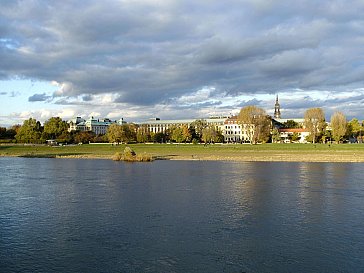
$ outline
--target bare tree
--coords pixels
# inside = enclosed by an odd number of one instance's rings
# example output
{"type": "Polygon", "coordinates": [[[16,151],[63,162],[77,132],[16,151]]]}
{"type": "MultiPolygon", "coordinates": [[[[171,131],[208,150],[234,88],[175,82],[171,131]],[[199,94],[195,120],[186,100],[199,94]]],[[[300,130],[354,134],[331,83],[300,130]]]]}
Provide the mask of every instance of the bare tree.
{"type": "Polygon", "coordinates": [[[331,121],[332,135],[335,141],[339,143],[340,141],[346,133],[347,131],[347,121],[345,115],[341,112],[335,112],[331,117],[331,121]]]}
{"type": "Polygon", "coordinates": [[[254,144],[258,142],[266,142],[269,138],[271,125],[271,121],[269,117],[263,109],[255,106],[247,106],[242,108],[238,116],[238,120],[240,124],[245,125],[245,128],[247,128],[246,133],[251,143],[254,144]]]}
{"type": "Polygon", "coordinates": [[[305,122],[305,126],[309,131],[312,138],[313,143],[315,143],[318,136],[322,134],[326,126],[325,117],[323,110],[320,108],[311,108],[307,110],[306,111],[304,116],[305,122]]]}

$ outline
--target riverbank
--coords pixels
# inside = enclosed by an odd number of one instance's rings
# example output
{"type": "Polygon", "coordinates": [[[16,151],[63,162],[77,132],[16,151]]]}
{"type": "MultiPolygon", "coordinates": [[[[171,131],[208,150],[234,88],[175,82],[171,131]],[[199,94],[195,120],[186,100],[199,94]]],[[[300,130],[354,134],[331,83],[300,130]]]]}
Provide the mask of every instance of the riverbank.
{"type": "MultiPolygon", "coordinates": [[[[146,153],[152,155],[155,159],[176,160],[209,160],[232,161],[265,161],[310,162],[364,162],[364,145],[360,144],[300,144],[267,144],[257,145],[225,144],[203,145],[179,144],[131,144],[130,147],[137,153],[146,153]]],[[[35,146],[31,145],[0,145],[0,156],[31,157],[68,158],[103,159],[111,159],[115,153],[123,151],[126,145],[121,145],[115,146],[108,144],[97,145],[87,144],[88,145],[60,146],[52,147],[39,145],[35,146]]]]}

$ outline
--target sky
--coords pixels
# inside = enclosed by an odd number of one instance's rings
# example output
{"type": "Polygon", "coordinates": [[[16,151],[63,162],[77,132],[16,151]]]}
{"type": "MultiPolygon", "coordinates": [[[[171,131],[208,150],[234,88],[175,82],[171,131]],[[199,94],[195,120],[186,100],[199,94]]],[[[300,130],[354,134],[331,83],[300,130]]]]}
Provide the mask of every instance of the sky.
{"type": "Polygon", "coordinates": [[[302,118],[307,108],[322,107],[328,119],[335,111],[341,111],[349,118],[364,119],[364,0],[330,0],[310,1],[240,0],[223,1],[205,0],[196,1],[150,0],[71,0],[57,1],[35,0],[0,0],[0,126],[19,124],[31,117],[43,122],[56,115],[66,120],[76,116],[121,119],[131,122],[156,117],[163,119],[202,118],[211,116],[237,114],[242,107],[254,104],[273,116],[275,99],[279,96],[282,118],[302,118]]]}

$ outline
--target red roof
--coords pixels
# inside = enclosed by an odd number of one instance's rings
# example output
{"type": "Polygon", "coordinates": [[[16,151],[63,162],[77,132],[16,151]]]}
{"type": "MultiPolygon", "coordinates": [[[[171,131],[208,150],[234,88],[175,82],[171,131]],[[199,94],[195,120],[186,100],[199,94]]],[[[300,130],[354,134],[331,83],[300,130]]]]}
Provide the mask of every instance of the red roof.
{"type": "Polygon", "coordinates": [[[309,132],[309,131],[303,128],[284,128],[282,129],[278,129],[279,132],[290,132],[294,133],[297,132],[295,133],[309,132]]]}

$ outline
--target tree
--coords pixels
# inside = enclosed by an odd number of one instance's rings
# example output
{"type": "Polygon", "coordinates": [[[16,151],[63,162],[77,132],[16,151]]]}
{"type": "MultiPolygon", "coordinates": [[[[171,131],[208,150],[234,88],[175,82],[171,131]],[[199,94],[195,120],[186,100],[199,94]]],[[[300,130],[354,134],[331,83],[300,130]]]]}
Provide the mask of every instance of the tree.
{"type": "Polygon", "coordinates": [[[300,128],[300,124],[296,122],[293,120],[287,120],[287,121],[283,123],[283,127],[286,128],[300,128]]]}
{"type": "Polygon", "coordinates": [[[250,141],[250,143],[255,144],[258,142],[266,142],[269,138],[271,125],[271,121],[269,117],[263,109],[255,106],[247,106],[242,108],[238,116],[238,120],[242,127],[245,125],[245,128],[247,128],[246,132],[250,141]]]}
{"type": "Polygon", "coordinates": [[[108,139],[110,143],[116,143],[129,142],[133,140],[134,140],[135,132],[131,131],[129,126],[126,124],[121,125],[114,123],[116,124],[112,124],[109,126],[106,134],[108,139]]]}
{"type": "Polygon", "coordinates": [[[160,143],[166,142],[166,134],[165,134],[161,132],[157,133],[151,133],[151,139],[153,142],[160,143]]]}
{"type": "Polygon", "coordinates": [[[272,142],[277,143],[281,141],[281,137],[278,129],[276,128],[274,128],[272,132],[272,142]]]}
{"type": "Polygon", "coordinates": [[[337,143],[341,142],[340,141],[346,133],[347,131],[347,122],[346,118],[344,114],[340,112],[336,112],[331,116],[331,120],[332,136],[337,143]]]}
{"type": "Polygon", "coordinates": [[[362,125],[357,118],[353,118],[353,119],[349,121],[347,125],[347,129],[348,135],[349,135],[355,138],[360,138],[360,134],[361,134],[363,130],[363,126],[362,125]]]}
{"type": "Polygon", "coordinates": [[[137,131],[136,139],[138,143],[142,143],[149,142],[151,138],[151,136],[148,130],[144,127],[139,127],[137,131]]]}
{"type": "Polygon", "coordinates": [[[81,132],[77,132],[74,137],[74,141],[77,143],[81,143],[86,144],[90,142],[95,136],[95,133],[94,133],[90,131],[79,131],[81,132]]]}
{"type": "Polygon", "coordinates": [[[181,127],[174,127],[170,128],[170,139],[178,143],[180,143],[184,141],[185,139],[183,135],[183,131],[181,127]]]}
{"type": "Polygon", "coordinates": [[[220,131],[215,128],[215,126],[211,125],[202,130],[202,141],[206,143],[223,142],[223,136],[220,131]]]}
{"type": "Polygon", "coordinates": [[[22,126],[19,129],[15,137],[18,142],[23,143],[39,143],[41,142],[40,137],[41,137],[42,127],[40,123],[40,122],[35,119],[31,118],[28,118],[30,119],[24,121],[22,126]]]}
{"type": "Polygon", "coordinates": [[[289,136],[290,140],[294,142],[299,140],[300,138],[300,136],[298,132],[294,132],[293,134],[289,136]]]}
{"type": "Polygon", "coordinates": [[[325,118],[323,110],[320,108],[311,108],[307,110],[306,111],[304,117],[305,122],[305,127],[309,130],[311,138],[312,138],[312,142],[315,143],[318,136],[322,135],[326,126],[325,118]]]}
{"type": "Polygon", "coordinates": [[[48,138],[55,139],[59,136],[61,135],[68,130],[68,126],[66,122],[64,121],[59,117],[52,117],[44,123],[44,132],[47,136],[48,138]]]}
{"type": "Polygon", "coordinates": [[[194,120],[196,121],[192,122],[190,128],[191,128],[191,132],[194,132],[194,134],[192,134],[192,138],[194,138],[200,140],[202,139],[202,133],[203,129],[207,127],[208,126],[206,121],[202,119],[198,119],[200,120],[194,120]]]}
{"type": "Polygon", "coordinates": [[[182,141],[186,142],[190,142],[192,139],[192,135],[191,130],[187,125],[183,125],[182,128],[182,135],[184,140],[182,141]]]}

